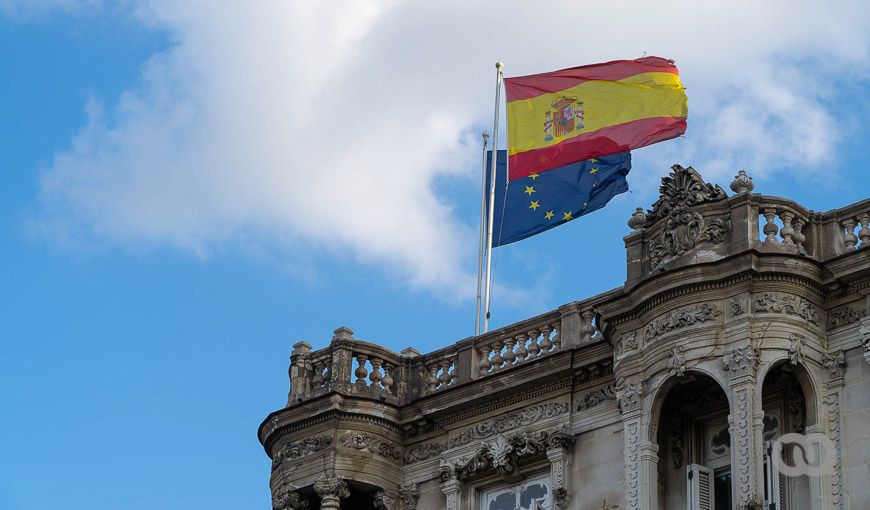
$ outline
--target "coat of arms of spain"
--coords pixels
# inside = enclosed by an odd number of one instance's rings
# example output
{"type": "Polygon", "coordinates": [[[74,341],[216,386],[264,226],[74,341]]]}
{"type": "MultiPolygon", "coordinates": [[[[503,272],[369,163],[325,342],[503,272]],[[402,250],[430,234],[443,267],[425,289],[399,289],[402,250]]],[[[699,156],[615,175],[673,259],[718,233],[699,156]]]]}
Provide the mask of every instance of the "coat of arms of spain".
{"type": "Polygon", "coordinates": [[[565,136],[573,132],[583,129],[583,124],[585,112],[583,109],[583,102],[578,101],[577,97],[569,96],[561,96],[551,103],[553,109],[545,112],[544,129],[545,141],[552,141],[557,138],[565,136]]]}

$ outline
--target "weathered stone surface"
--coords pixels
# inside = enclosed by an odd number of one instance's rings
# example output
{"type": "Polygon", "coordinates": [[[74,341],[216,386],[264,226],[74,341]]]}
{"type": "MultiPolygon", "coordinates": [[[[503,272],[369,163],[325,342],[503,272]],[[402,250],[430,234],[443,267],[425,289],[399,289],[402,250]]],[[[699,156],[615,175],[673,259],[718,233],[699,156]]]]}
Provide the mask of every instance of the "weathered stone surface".
{"type": "Polygon", "coordinates": [[[359,339],[346,327],[336,329],[328,346],[299,342],[292,347],[288,405],[264,419],[258,437],[273,462],[270,486],[276,510],[354,505],[374,509],[475,509],[480,491],[504,486],[521,491],[523,480],[547,480],[539,490],[552,510],[684,510],[687,466],[706,463],[720,472],[730,466],[737,503],[744,509],[763,505],[764,443],[782,433],[823,434],[834,446],[831,475],[788,485],[792,501],[810,501],[810,508],[863,508],[870,499],[867,476],[870,466],[870,318],[870,199],[820,214],[787,199],[754,194],[752,179],[738,171],[730,198],[721,187],[706,183],[694,169],[676,165],[662,181],[659,197],[648,212],[634,211],[626,238],[627,276],[625,286],[426,353],[409,348],[399,353],[359,339]]]}

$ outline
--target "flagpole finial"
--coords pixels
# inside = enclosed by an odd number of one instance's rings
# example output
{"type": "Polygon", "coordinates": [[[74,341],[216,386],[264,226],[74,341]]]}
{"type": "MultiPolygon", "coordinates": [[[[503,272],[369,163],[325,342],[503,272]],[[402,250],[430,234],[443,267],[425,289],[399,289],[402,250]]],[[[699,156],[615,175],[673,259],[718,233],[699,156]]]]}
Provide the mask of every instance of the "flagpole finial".
{"type": "Polygon", "coordinates": [[[490,136],[491,135],[487,132],[489,131],[486,131],[482,132],[482,138],[484,142],[484,144],[486,144],[490,136]]]}
{"type": "Polygon", "coordinates": [[[503,71],[504,67],[504,63],[500,61],[497,61],[495,65],[497,69],[499,72],[503,71]]]}

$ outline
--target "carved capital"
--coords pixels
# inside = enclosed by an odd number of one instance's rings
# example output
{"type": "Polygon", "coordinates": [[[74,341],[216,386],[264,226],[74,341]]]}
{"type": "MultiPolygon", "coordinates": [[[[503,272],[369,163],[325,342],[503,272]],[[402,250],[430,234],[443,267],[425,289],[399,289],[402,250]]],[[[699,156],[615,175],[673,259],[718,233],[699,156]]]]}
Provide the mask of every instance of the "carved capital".
{"type": "Polygon", "coordinates": [[[686,360],[685,349],[682,345],[674,347],[670,350],[668,364],[669,373],[678,377],[682,377],[685,375],[686,367],[686,360]]]}
{"type": "Polygon", "coordinates": [[[398,496],[402,506],[402,510],[416,510],[418,497],[418,488],[416,483],[404,485],[399,488],[398,496]]]}
{"type": "Polygon", "coordinates": [[[395,510],[396,494],[391,491],[380,490],[374,493],[373,498],[374,508],[377,510],[395,510]]]}
{"type": "Polygon", "coordinates": [[[617,390],[617,396],[622,414],[638,411],[641,409],[643,393],[643,382],[629,382],[617,390]]]}
{"type": "Polygon", "coordinates": [[[332,509],[336,510],[339,509],[341,499],[344,499],[350,496],[350,491],[345,480],[337,477],[327,477],[325,474],[313,484],[313,489],[321,499],[321,510],[332,509]]]}
{"type": "Polygon", "coordinates": [[[273,510],[302,510],[308,508],[309,504],[309,501],[305,499],[297,492],[297,487],[289,485],[274,492],[272,496],[272,506],[273,510]]]}
{"type": "Polygon", "coordinates": [[[833,381],[841,380],[844,376],[846,363],[844,351],[841,350],[831,354],[825,354],[823,357],[823,365],[829,370],[830,380],[833,381]]]}
{"type": "Polygon", "coordinates": [[[750,346],[744,346],[740,347],[736,347],[724,354],[722,359],[724,368],[731,373],[732,379],[739,378],[743,376],[754,376],[758,361],[758,357],[755,349],[750,346]]]}

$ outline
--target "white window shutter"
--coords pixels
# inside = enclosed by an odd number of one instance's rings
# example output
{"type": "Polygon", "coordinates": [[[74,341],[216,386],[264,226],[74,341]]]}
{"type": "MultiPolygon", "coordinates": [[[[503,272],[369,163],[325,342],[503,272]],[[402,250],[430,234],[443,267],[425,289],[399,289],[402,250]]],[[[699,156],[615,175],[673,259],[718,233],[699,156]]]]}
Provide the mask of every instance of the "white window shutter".
{"type": "Polygon", "coordinates": [[[687,466],[688,498],[688,506],[689,510],[713,510],[714,494],[714,475],[713,470],[704,466],[697,464],[692,464],[687,466]]]}
{"type": "Polygon", "coordinates": [[[783,475],[777,470],[779,459],[774,458],[776,451],[772,442],[768,442],[765,449],[765,460],[764,464],[765,472],[765,504],[764,508],[767,510],[783,510],[783,505],[784,493],[785,487],[783,475]]]}

